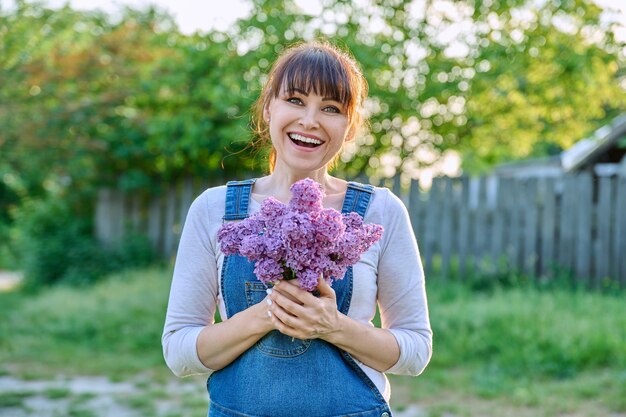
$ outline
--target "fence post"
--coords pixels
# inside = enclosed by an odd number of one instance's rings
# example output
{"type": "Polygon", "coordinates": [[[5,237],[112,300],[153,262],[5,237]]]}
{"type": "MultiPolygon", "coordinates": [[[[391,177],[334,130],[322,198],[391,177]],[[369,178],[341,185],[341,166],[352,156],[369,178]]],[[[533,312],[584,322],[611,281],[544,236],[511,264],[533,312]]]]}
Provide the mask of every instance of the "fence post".
{"type": "Polygon", "coordinates": [[[100,190],[98,193],[95,214],[95,231],[97,240],[106,246],[110,246],[121,240],[124,234],[125,216],[124,206],[125,202],[124,196],[121,191],[106,188],[100,190]]]}
{"type": "Polygon", "coordinates": [[[613,212],[614,200],[613,196],[616,190],[615,184],[617,180],[607,176],[599,178],[598,201],[596,206],[595,215],[597,231],[595,244],[594,248],[593,267],[594,272],[593,277],[593,286],[597,288],[601,286],[602,281],[611,276],[611,269],[610,261],[612,252],[611,249],[611,230],[615,215],[613,212]]]}
{"type": "Polygon", "coordinates": [[[150,202],[148,211],[149,215],[148,224],[148,236],[154,248],[157,253],[162,253],[161,238],[162,234],[161,221],[162,212],[161,207],[161,200],[159,196],[153,196],[150,202]]]}
{"type": "Polygon", "coordinates": [[[458,240],[458,255],[459,275],[463,281],[468,273],[468,257],[470,246],[470,195],[469,188],[470,181],[469,177],[465,176],[461,178],[461,189],[459,195],[460,199],[459,204],[459,213],[458,217],[459,221],[458,240]]]}
{"type": "Polygon", "coordinates": [[[453,234],[452,224],[453,200],[452,180],[448,177],[442,178],[443,184],[443,196],[441,204],[441,224],[440,250],[441,252],[441,275],[443,279],[447,279],[450,269],[453,234]]]}
{"type": "Polygon", "coordinates": [[[563,187],[560,202],[560,206],[558,211],[559,219],[558,264],[562,268],[566,268],[568,273],[571,273],[573,269],[574,251],[574,232],[576,225],[576,216],[577,212],[576,207],[577,203],[576,199],[575,178],[573,175],[568,175],[563,178],[563,187]]]}
{"type": "Polygon", "coordinates": [[[613,256],[615,272],[615,279],[621,284],[622,288],[626,288],[626,256],[623,255],[626,253],[626,157],[622,162],[622,169],[617,179],[617,187],[615,211],[615,231],[614,238],[615,242],[613,256]]]}
{"type": "Polygon", "coordinates": [[[136,192],[132,194],[130,204],[130,216],[131,230],[135,233],[141,233],[142,229],[141,221],[142,221],[141,199],[141,195],[136,192]]]}
{"type": "Polygon", "coordinates": [[[509,271],[518,272],[522,270],[522,247],[523,237],[521,227],[521,197],[522,187],[521,180],[517,178],[512,178],[509,189],[508,210],[510,214],[509,223],[509,236],[507,250],[507,255],[509,259],[509,271]]]}
{"type": "Polygon", "coordinates": [[[591,244],[592,240],[592,207],[593,199],[592,178],[591,173],[583,172],[577,176],[577,194],[577,221],[575,247],[576,260],[575,265],[576,274],[579,280],[583,280],[589,285],[591,276],[591,258],[592,248],[591,244]]]}
{"type": "Polygon", "coordinates": [[[541,232],[540,241],[541,254],[540,259],[540,277],[548,277],[552,276],[552,269],[554,265],[556,230],[556,196],[555,179],[546,177],[540,179],[539,188],[539,197],[542,205],[541,207],[540,228],[541,232]]]}
{"type": "Polygon", "coordinates": [[[166,200],[165,215],[163,233],[163,255],[167,258],[172,256],[175,244],[174,239],[174,224],[175,220],[176,198],[176,184],[172,184],[169,188],[166,195],[166,200]]]}
{"type": "Polygon", "coordinates": [[[486,185],[487,184],[485,175],[475,179],[475,187],[470,191],[474,194],[475,204],[473,208],[472,206],[474,227],[473,238],[473,248],[472,252],[473,256],[473,268],[476,273],[486,273],[482,268],[485,254],[486,237],[489,233],[488,231],[486,201],[487,198],[486,185]]]}
{"type": "Polygon", "coordinates": [[[492,260],[495,272],[503,272],[501,266],[501,260],[503,249],[505,246],[505,231],[506,203],[504,186],[507,182],[504,178],[496,176],[494,185],[496,194],[496,200],[493,208],[492,221],[493,226],[492,230],[491,249],[490,257],[492,260]]]}
{"type": "Polygon", "coordinates": [[[525,181],[524,188],[524,203],[526,207],[523,212],[524,236],[524,256],[523,269],[525,274],[530,277],[536,277],[537,273],[538,247],[537,248],[538,225],[538,211],[537,180],[534,178],[530,178],[525,181]]]}
{"type": "Polygon", "coordinates": [[[428,274],[433,274],[434,257],[439,249],[438,243],[441,237],[441,178],[434,178],[431,185],[427,207],[426,216],[426,220],[424,232],[426,250],[425,257],[425,268],[428,274]]]}
{"type": "Polygon", "coordinates": [[[420,228],[423,222],[421,218],[422,211],[421,208],[420,195],[419,180],[415,179],[412,179],[410,184],[409,197],[409,214],[414,234],[419,244],[421,240],[422,236],[420,230],[420,228]]]}

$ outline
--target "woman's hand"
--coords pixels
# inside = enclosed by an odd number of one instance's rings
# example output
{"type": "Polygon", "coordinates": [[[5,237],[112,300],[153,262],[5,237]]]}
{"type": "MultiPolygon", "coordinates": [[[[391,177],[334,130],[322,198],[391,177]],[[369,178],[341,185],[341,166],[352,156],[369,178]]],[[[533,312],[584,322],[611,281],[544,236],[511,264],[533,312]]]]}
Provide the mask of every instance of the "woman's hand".
{"type": "Polygon", "coordinates": [[[281,280],[273,287],[268,298],[271,302],[269,308],[273,325],[283,334],[300,339],[309,339],[322,338],[339,330],[340,322],[340,314],[337,309],[336,295],[333,289],[320,277],[318,281],[318,290],[321,296],[317,297],[299,287],[296,280],[281,280]]]}
{"type": "Polygon", "coordinates": [[[322,339],[347,352],[359,361],[374,369],[384,372],[397,362],[400,354],[399,346],[394,335],[389,330],[374,327],[370,324],[366,324],[350,318],[338,311],[335,291],[320,277],[318,284],[319,298],[304,290],[300,289],[296,281],[281,281],[270,291],[266,301],[269,305],[267,312],[271,317],[271,324],[283,334],[300,339],[322,339]]]}

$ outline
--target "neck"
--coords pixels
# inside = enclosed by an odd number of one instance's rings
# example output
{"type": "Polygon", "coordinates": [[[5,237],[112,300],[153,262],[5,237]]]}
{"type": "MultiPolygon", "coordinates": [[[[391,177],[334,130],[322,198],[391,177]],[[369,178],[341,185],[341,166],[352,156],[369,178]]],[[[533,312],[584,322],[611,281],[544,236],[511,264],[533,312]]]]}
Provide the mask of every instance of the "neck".
{"type": "Polygon", "coordinates": [[[255,184],[255,192],[261,195],[271,195],[281,201],[286,202],[291,198],[290,187],[294,183],[305,178],[310,178],[322,185],[322,188],[327,195],[336,192],[337,184],[333,184],[333,177],[328,174],[326,167],[320,169],[315,171],[303,171],[299,172],[277,164],[272,174],[262,179],[255,184]]]}
{"type": "Polygon", "coordinates": [[[276,190],[289,190],[289,187],[294,183],[305,178],[309,178],[321,184],[323,189],[329,188],[331,179],[332,178],[328,173],[326,167],[321,168],[315,171],[295,171],[281,165],[277,164],[269,178],[270,181],[276,190]]]}

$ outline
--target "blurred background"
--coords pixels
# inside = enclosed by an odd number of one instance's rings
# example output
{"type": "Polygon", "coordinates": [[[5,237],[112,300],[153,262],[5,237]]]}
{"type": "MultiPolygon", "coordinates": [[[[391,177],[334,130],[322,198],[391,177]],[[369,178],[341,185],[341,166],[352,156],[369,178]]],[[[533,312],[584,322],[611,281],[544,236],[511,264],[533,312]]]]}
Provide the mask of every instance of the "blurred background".
{"type": "Polygon", "coordinates": [[[391,188],[407,205],[426,269],[435,348],[431,364],[420,378],[393,377],[392,408],[401,416],[626,416],[626,170],[626,3],[620,0],[369,0],[281,1],[275,0],[205,1],[0,1],[0,416],[187,416],[207,414],[203,378],[179,380],[170,375],[162,360],[160,339],[176,247],[189,204],[207,187],[267,173],[267,150],[251,148],[250,114],[275,55],[291,43],[323,37],[349,50],[361,64],[371,89],[367,104],[370,128],[344,149],[335,175],[391,188]]]}

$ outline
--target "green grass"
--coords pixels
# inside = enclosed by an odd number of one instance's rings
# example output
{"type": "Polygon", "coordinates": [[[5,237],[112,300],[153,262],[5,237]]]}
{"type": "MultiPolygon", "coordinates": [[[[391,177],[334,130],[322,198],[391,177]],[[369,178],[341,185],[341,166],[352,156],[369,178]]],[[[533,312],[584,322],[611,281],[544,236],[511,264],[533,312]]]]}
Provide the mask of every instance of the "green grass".
{"type": "Polygon", "coordinates": [[[429,286],[429,295],[431,319],[434,331],[434,354],[432,365],[439,367],[450,367],[471,363],[482,366],[487,374],[496,375],[501,373],[515,377],[546,376],[556,378],[567,378],[582,370],[611,367],[626,369],[626,316],[624,308],[624,295],[608,295],[579,290],[575,291],[563,289],[541,290],[528,286],[480,292],[472,291],[458,284],[438,282],[429,286]]]}
{"type": "Polygon", "coordinates": [[[37,364],[38,377],[60,373],[103,374],[113,377],[129,375],[138,371],[164,368],[160,341],[170,283],[171,272],[167,270],[152,269],[147,271],[120,273],[92,287],[75,288],[60,287],[43,290],[37,295],[13,294],[0,294],[0,316],[4,317],[0,324],[0,363],[11,363],[24,369],[23,376],[28,377],[28,369],[37,364]]]}
{"type": "Polygon", "coordinates": [[[539,289],[528,283],[506,288],[494,287],[484,291],[475,291],[456,283],[431,280],[428,285],[430,315],[434,333],[434,351],[432,360],[424,374],[414,379],[392,376],[392,386],[402,386],[400,393],[402,402],[432,403],[435,410],[452,411],[446,408],[445,404],[473,404],[478,410],[483,402],[488,410],[495,406],[504,416],[508,410],[515,416],[554,415],[588,409],[588,415],[607,415],[611,412],[626,412],[626,315],[624,311],[625,294],[607,294],[564,288],[539,289]]]}
{"type": "Polygon", "coordinates": [[[36,394],[30,391],[9,391],[7,392],[0,392],[0,410],[3,408],[20,407],[23,405],[23,401],[27,398],[36,394]]]}
{"type": "MultiPolygon", "coordinates": [[[[625,293],[604,294],[556,286],[538,289],[529,284],[519,284],[476,291],[465,285],[431,279],[428,284],[429,307],[434,334],[434,353],[431,363],[423,375],[417,378],[391,376],[393,389],[392,404],[398,410],[416,401],[432,416],[454,413],[461,415],[491,415],[546,416],[577,412],[597,416],[626,412],[626,315],[624,311],[625,293]]],[[[61,373],[65,375],[99,374],[120,381],[140,374],[148,377],[147,382],[136,384],[143,393],[126,400],[127,404],[138,410],[153,411],[151,403],[163,396],[162,383],[171,379],[163,361],[160,340],[171,277],[170,269],[154,269],[117,274],[91,287],[76,288],[64,287],[51,288],[34,295],[15,293],[0,295],[0,363],[12,365],[1,368],[4,373],[16,374],[22,377],[43,378],[61,373]]],[[[177,398],[182,408],[206,413],[206,397],[194,395],[177,398]]],[[[9,393],[0,402],[19,405],[25,396],[9,393]]],[[[63,398],[68,392],[62,390],[45,393],[52,398],[63,398]]],[[[89,416],[89,411],[77,405],[72,414],[89,416]]]]}

